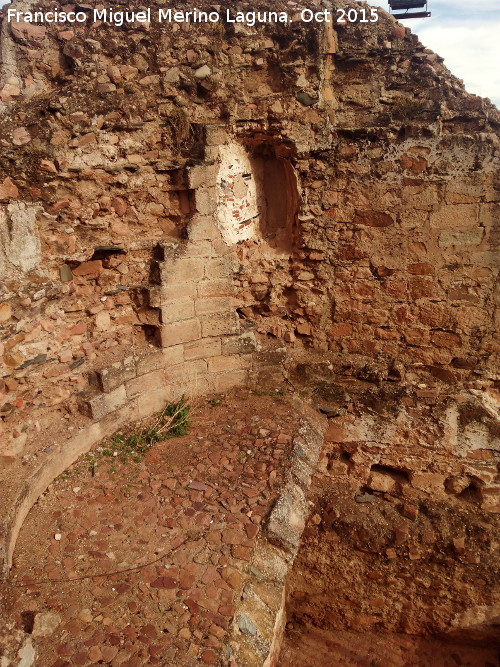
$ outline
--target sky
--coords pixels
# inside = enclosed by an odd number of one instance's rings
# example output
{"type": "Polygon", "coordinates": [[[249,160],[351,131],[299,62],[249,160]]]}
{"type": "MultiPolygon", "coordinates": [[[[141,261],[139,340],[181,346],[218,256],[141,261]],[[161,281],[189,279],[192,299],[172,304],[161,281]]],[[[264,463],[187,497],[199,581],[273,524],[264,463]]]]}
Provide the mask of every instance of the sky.
{"type": "MultiPolygon", "coordinates": [[[[428,9],[432,14],[431,18],[407,20],[401,22],[418,35],[423,44],[437,53],[445,59],[445,64],[457,78],[463,79],[466,89],[471,93],[487,97],[500,108],[500,0],[428,0],[428,9]]],[[[369,0],[370,4],[389,9],[387,0],[369,0]]],[[[5,0],[0,0],[0,6],[7,4],[5,0]]],[[[112,5],[112,1],[104,4],[112,5]]]]}
{"type": "MultiPolygon", "coordinates": [[[[488,98],[500,108],[500,0],[428,0],[428,10],[432,14],[431,18],[406,20],[401,22],[415,33],[423,44],[445,59],[445,64],[455,76],[463,80],[468,92],[488,98]]],[[[387,0],[371,0],[370,4],[378,5],[388,10],[387,0]]]]}

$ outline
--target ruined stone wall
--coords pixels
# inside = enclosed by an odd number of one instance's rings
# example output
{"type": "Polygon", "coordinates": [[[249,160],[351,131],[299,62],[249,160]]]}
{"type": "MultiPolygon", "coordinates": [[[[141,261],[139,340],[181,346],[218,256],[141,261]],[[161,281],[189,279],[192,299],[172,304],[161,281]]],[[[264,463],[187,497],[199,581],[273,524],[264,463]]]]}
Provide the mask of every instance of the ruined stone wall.
{"type": "MultiPolygon", "coordinates": [[[[448,642],[475,643],[479,647],[494,646],[497,639],[498,600],[496,542],[499,487],[495,463],[499,445],[498,415],[487,402],[482,403],[464,392],[441,401],[403,397],[396,401],[363,388],[349,412],[330,418],[322,454],[309,497],[313,504],[295,567],[288,581],[287,617],[290,629],[318,627],[328,630],[327,638],[335,645],[343,631],[357,633],[351,636],[353,651],[360,633],[381,633],[391,655],[391,633],[419,636],[441,636],[448,642]]],[[[321,652],[321,639],[312,650],[321,652]]],[[[425,664],[419,653],[417,664],[425,664]]],[[[351,398],[356,391],[350,386],[351,398]]]]}
{"type": "Polygon", "coordinates": [[[137,23],[119,29],[91,22],[71,29],[2,21],[0,197],[0,403],[3,470],[7,497],[36,498],[18,485],[30,474],[39,474],[36,489],[43,489],[54,452],[65,463],[125,420],[147,416],[181,394],[224,391],[237,384],[279,377],[281,364],[315,351],[327,356],[335,370],[371,380],[464,383],[480,388],[496,382],[494,285],[498,263],[499,113],[489,102],[465,93],[460,82],[408,32],[383,13],[379,23],[324,28],[296,21],[288,25],[181,24],[172,27],[137,23]],[[92,434],[78,441],[82,428],[92,434]]]}

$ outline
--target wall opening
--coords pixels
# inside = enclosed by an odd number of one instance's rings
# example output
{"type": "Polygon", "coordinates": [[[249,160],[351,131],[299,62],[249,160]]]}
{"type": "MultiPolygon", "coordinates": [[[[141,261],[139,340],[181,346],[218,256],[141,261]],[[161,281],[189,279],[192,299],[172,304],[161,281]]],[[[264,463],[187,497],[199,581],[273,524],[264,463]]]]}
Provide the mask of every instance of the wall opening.
{"type": "Polygon", "coordinates": [[[217,221],[222,235],[227,244],[232,244],[251,239],[265,241],[269,247],[282,252],[290,253],[293,245],[293,230],[299,203],[299,194],[296,176],[292,166],[288,160],[279,156],[265,144],[259,146],[250,153],[245,147],[239,144],[229,144],[220,149],[220,165],[217,181],[217,221]]]}

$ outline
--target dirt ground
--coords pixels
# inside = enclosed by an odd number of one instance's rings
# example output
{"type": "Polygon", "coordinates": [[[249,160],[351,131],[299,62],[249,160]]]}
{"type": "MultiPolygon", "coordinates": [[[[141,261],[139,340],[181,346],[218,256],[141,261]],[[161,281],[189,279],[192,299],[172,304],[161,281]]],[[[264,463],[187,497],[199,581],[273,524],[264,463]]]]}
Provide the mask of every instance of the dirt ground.
{"type": "MultiPolygon", "coordinates": [[[[8,632],[24,631],[33,637],[37,650],[37,667],[68,667],[110,663],[111,667],[230,665],[229,632],[237,605],[242,596],[260,530],[278,494],[289,460],[291,443],[301,418],[292,396],[278,390],[261,394],[241,389],[233,394],[201,398],[191,410],[188,434],[159,442],[142,455],[134,456],[108,441],[82,458],[52,484],[28,515],[18,540],[10,581],[0,592],[0,602],[8,632]]],[[[311,511],[300,550],[288,580],[287,625],[278,667],[499,667],[499,639],[491,612],[499,602],[498,515],[482,512],[472,497],[437,502],[430,499],[410,503],[396,492],[381,493],[360,486],[342,452],[332,471],[316,473],[310,493],[311,511]]],[[[134,433],[154,423],[133,426],[134,433]]]]}
{"type": "Polygon", "coordinates": [[[280,667],[495,667],[499,664],[498,653],[495,649],[451,643],[445,643],[436,639],[398,634],[381,634],[367,633],[363,634],[343,631],[329,631],[312,628],[306,630],[302,628],[297,631],[289,630],[286,637],[279,663],[280,667]]]}

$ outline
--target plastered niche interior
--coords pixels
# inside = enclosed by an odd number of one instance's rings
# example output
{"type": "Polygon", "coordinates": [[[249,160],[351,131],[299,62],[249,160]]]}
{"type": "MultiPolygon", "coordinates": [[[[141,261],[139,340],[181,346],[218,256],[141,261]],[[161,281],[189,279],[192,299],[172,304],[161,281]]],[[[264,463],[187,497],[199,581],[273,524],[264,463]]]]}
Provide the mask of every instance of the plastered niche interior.
{"type": "Polygon", "coordinates": [[[264,213],[265,203],[263,196],[263,171],[261,162],[251,159],[244,147],[238,144],[231,144],[220,147],[220,165],[217,177],[217,224],[224,240],[229,245],[248,239],[257,238],[259,234],[259,217],[264,213]]]}
{"type": "Polygon", "coordinates": [[[217,176],[217,225],[225,242],[230,245],[249,240],[263,240],[262,252],[266,253],[271,251],[289,254],[292,248],[293,226],[297,214],[299,198],[297,181],[293,168],[287,160],[275,156],[273,151],[271,155],[266,155],[266,145],[261,146],[251,154],[243,145],[233,143],[221,146],[219,154],[220,164],[217,176]]]}

